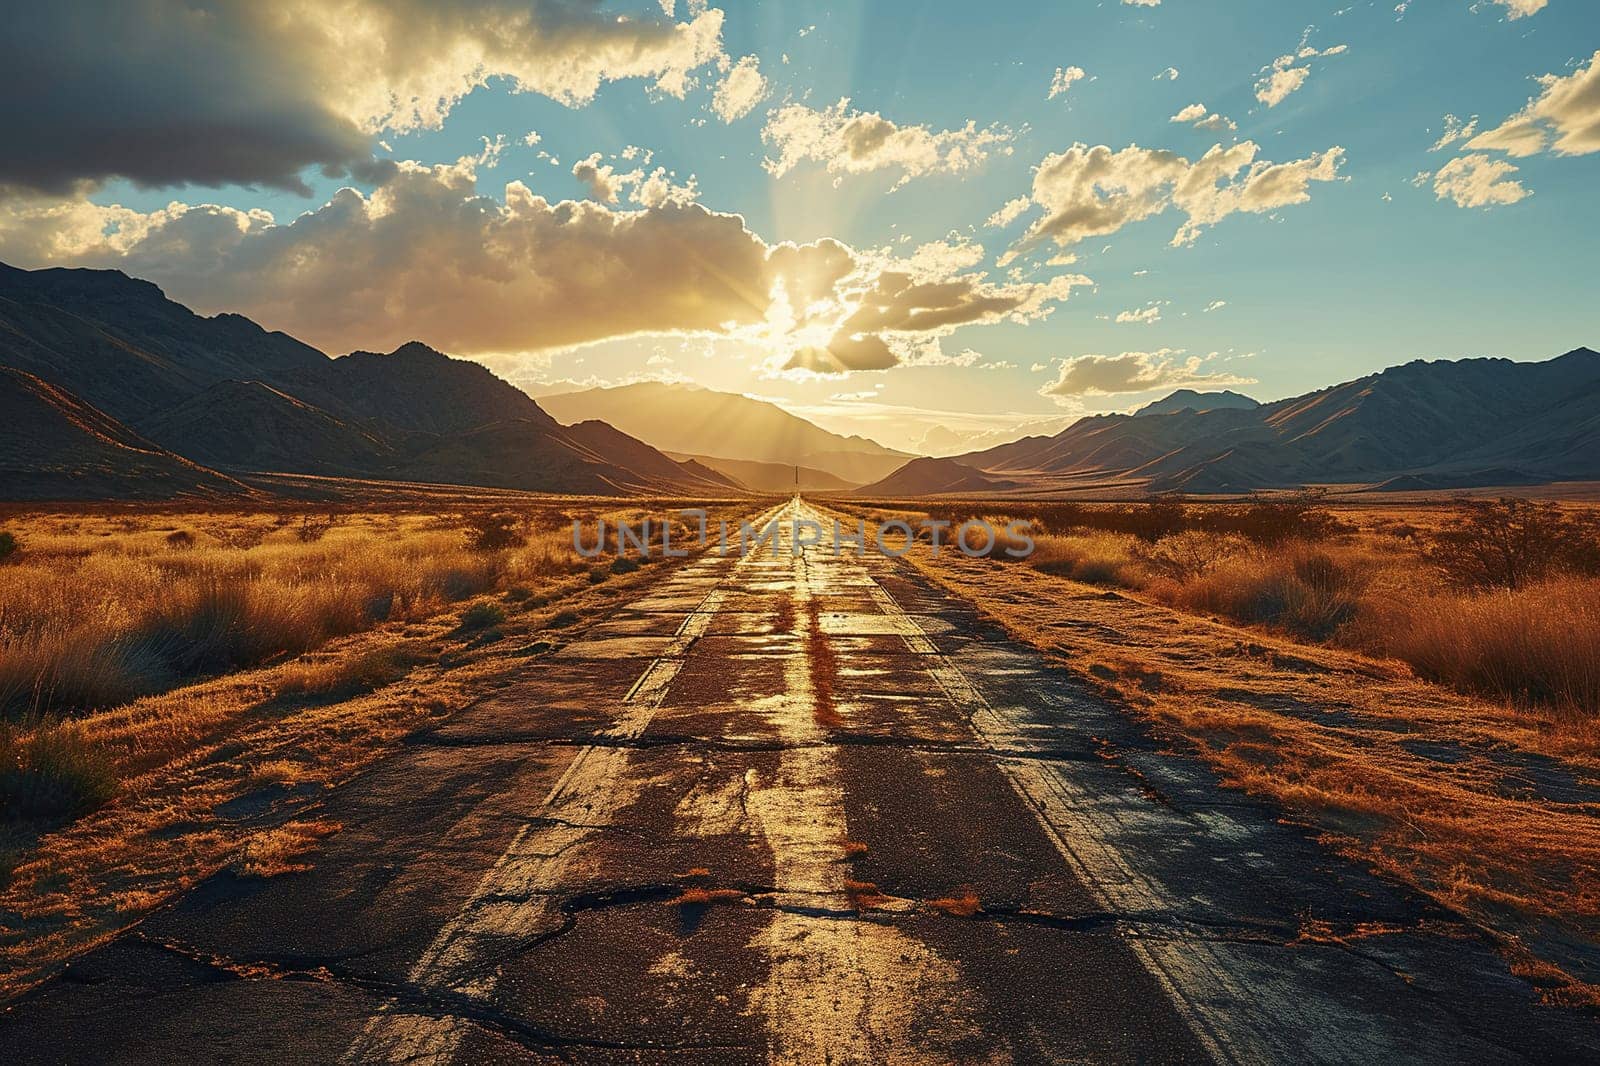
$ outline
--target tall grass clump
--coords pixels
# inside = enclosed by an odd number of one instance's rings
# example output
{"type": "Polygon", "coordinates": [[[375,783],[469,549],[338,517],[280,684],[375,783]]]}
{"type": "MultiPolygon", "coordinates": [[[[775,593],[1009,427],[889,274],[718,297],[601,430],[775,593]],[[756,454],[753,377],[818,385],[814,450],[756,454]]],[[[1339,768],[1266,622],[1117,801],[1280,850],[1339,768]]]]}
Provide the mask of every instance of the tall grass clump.
{"type": "Polygon", "coordinates": [[[1458,689],[1500,699],[1524,708],[1543,707],[1590,718],[1600,713],[1600,579],[1570,575],[1519,588],[1464,594],[1441,593],[1424,597],[1393,600],[1375,608],[1373,616],[1362,624],[1365,642],[1373,651],[1406,661],[1420,676],[1458,689]]]}
{"type": "Polygon", "coordinates": [[[49,819],[80,814],[106,803],[115,794],[118,783],[111,758],[87,741],[73,724],[50,722],[25,732],[0,722],[0,819],[49,819]]]}
{"type": "Polygon", "coordinates": [[[1235,555],[1184,582],[1172,584],[1166,595],[1174,602],[1188,609],[1225,616],[1238,621],[1269,626],[1302,638],[1325,641],[1358,615],[1367,578],[1360,565],[1310,544],[1295,542],[1270,553],[1257,552],[1235,555]]]}

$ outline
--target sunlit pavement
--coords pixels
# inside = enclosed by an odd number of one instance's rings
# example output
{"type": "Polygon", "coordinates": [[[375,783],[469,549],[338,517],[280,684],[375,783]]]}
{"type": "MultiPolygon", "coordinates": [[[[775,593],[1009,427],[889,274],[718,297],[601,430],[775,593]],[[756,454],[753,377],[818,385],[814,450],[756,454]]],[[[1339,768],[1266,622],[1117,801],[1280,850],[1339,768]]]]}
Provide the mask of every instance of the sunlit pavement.
{"type": "Polygon", "coordinates": [[[269,1061],[1162,1062],[1594,1061],[1600,1041],[1590,1017],[1541,1007],[1471,927],[1336,857],[1263,806],[1218,786],[1202,766],[1164,750],[1135,721],[891,557],[793,549],[793,519],[832,523],[806,502],[775,509],[780,535],[748,558],[700,557],[543,658],[514,659],[476,701],[331,797],[326,812],[345,826],[317,852],[313,871],[256,883],[221,874],[14,1005],[0,1024],[0,1061],[269,1061]]]}

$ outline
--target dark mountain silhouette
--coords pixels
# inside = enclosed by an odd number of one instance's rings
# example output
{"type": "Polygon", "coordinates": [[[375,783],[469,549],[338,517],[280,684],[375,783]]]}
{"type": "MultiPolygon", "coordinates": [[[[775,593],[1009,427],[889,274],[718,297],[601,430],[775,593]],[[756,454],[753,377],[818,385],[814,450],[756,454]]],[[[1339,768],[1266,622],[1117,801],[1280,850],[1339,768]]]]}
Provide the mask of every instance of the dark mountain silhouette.
{"type": "Polygon", "coordinates": [[[1176,413],[1187,410],[1199,412],[1225,408],[1250,409],[1260,406],[1259,402],[1247,396],[1228,390],[1201,393],[1191,389],[1179,389],[1165,397],[1138,408],[1132,414],[1139,416],[1176,413]]]}
{"type": "MultiPolygon", "coordinates": [[[[155,285],[112,271],[54,269],[28,272],[0,264],[0,363],[48,384],[55,403],[15,401],[16,414],[39,423],[13,422],[12,431],[59,443],[64,450],[18,449],[6,496],[44,498],[56,484],[68,453],[93,466],[103,491],[73,491],[71,495],[154,496],[247,490],[241,479],[255,472],[447,483],[558,492],[731,492],[736,486],[711,470],[679,464],[642,442],[604,426],[568,431],[528,396],[483,367],[411,342],[387,354],[360,352],[334,359],[284,334],[269,332],[239,315],[200,316],[166,298],[155,285]],[[95,430],[69,449],[60,411],[94,411],[72,417],[95,430]],[[129,464],[123,478],[110,475],[119,459],[129,464]],[[169,469],[161,464],[180,457],[194,462],[169,469]]],[[[7,387],[21,397],[17,377],[7,387]]]]}
{"type": "Polygon", "coordinates": [[[1011,488],[1011,482],[952,459],[924,457],[912,460],[886,478],[855,490],[856,495],[891,498],[938,494],[983,494],[1011,488]]]}
{"type": "Polygon", "coordinates": [[[174,454],[137,435],[109,415],[25,371],[0,366],[0,483],[7,498],[74,500],[114,498],[141,499],[199,498],[208,499],[244,495],[249,491],[244,484],[174,454]]]}
{"type": "Polygon", "coordinates": [[[1085,417],[1054,436],[1034,437],[955,458],[966,466],[1010,478],[1031,491],[1116,484],[1132,490],[1228,493],[1319,484],[1381,485],[1412,474],[1421,479],[1396,484],[1433,484],[1455,488],[1600,478],[1600,354],[1581,347],[1546,362],[1527,363],[1495,358],[1413,362],[1302,396],[1253,407],[1182,408],[1176,411],[1085,417]]]}
{"type": "Polygon", "coordinates": [[[656,382],[641,383],[542,396],[540,404],[563,423],[599,418],[666,452],[817,468],[849,483],[858,484],[885,476],[910,457],[908,453],[894,451],[864,437],[833,434],[773,404],[743,396],[688,385],[656,382]]]}
{"type": "Polygon", "coordinates": [[[748,490],[757,492],[790,494],[797,490],[811,492],[843,492],[853,488],[855,484],[822,470],[796,465],[745,460],[735,460],[708,456],[678,455],[682,459],[691,460],[722,474],[748,490]]]}

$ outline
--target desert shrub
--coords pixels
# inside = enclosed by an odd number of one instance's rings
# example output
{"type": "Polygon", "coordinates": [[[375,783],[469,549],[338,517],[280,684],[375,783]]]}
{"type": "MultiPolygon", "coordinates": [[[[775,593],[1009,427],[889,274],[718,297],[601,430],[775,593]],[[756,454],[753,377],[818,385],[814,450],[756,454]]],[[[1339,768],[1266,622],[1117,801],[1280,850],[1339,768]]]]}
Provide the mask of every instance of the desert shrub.
{"type": "Polygon", "coordinates": [[[26,733],[0,723],[0,813],[9,818],[56,818],[83,813],[107,802],[116,793],[117,783],[113,763],[105,753],[87,741],[75,726],[58,723],[43,723],[26,733]]]}
{"type": "Polygon", "coordinates": [[[1176,581],[1186,581],[1205,574],[1226,560],[1242,554],[1250,549],[1249,543],[1242,537],[1235,534],[1222,534],[1193,530],[1187,530],[1163,537],[1141,553],[1139,558],[1155,573],[1176,581]]]}
{"type": "Polygon", "coordinates": [[[1112,584],[1138,587],[1142,582],[1137,555],[1137,539],[1128,534],[1090,533],[1064,536],[1049,534],[1036,535],[1035,552],[1025,561],[1041,571],[1093,584],[1112,584]]]}
{"type": "Polygon", "coordinates": [[[632,573],[641,569],[641,564],[637,561],[630,558],[618,557],[610,564],[610,572],[615,575],[623,575],[632,573]]]}
{"type": "Polygon", "coordinates": [[[519,515],[509,512],[493,512],[468,517],[466,533],[468,546],[475,551],[496,551],[519,547],[525,544],[528,538],[525,520],[519,515]]]}
{"type": "Polygon", "coordinates": [[[464,633],[480,631],[503,623],[506,618],[504,609],[496,604],[484,602],[472,605],[461,616],[458,631],[464,633]]]}
{"type": "Polygon", "coordinates": [[[1403,660],[1429,680],[1525,706],[1541,706],[1589,716],[1600,714],[1600,579],[1565,576],[1513,590],[1396,598],[1377,606],[1362,626],[1368,650],[1403,660]]]}
{"type": "Polygon", "coordinates": [[[1482,500],[1462,501],[1462,511],[1442,529],[1431,536],[1424,555],[1449,583],[1465,589],[1505,588],[1515,590],[1560,573],[1600,574],[1600,524],[1593,516],[1566,512],[1554,503],[1511,498],[1492,501],[1482,500]]]}
{"type": "Polygon", "coordinates": [[[165,538],[166,545],[173,550],[188,550],[193,548],[195,544],[195,538],[192,532],[180,529],[169,532],[165,538]]]}
{"type": "Polygon", "coordinates": [[[302,543],[314,543],[322,539],[338,522],[338,515],[332,512],[320,516],[302,515],[295,530],[296,538],[302,543]]]}
{"type": "Polygon", "coordinates": [[[1271,554],[1255,552],[1229,558],[1204,574],[1171,589],[1171,599],[1183,606],[1246,622],[1271,626],[1301,637],[1319,640],[1328,638],[1357,615],[1366,581],[1360,567],[1307,544],[1293,544],[1271,554]]]}
{"type": "Polygon", "coordinates": [[[17,552],[19,548],[19,542],[16,536],[8,531],[0,531],[0,563],[3,563],[17,552]]]}

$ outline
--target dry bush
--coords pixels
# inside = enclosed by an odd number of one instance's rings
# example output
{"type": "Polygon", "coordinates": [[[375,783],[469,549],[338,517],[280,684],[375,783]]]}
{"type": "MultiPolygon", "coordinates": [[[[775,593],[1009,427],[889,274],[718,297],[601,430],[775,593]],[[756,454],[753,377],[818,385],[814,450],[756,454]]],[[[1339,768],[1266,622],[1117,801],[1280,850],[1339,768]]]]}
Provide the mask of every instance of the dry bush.
{"type": "Polygon", "coordinates": [[[479,552],[498,551],[522,546],[528,538],[528,523],[526,517],[510,512],[494,512],[470,516],[466,523],[467,547],[479,552]]]}
{"type": "Polygon", "coordinates": [[[1187,608],[1280,629],[1303,638],[1326,640],[1357,615],[1367,578],[1360,565],[1310,545],[1295,542],[1271,554],[1257,552],[1234,557],[1169,591],[1172,601],[1187,608]]]}
{"type": "Polygon", "coordinates": [[[1461,501],[1462,513],[1431,537],[1425,556],[1452,584],[1469,589],[1505,588],[1515,590],[1560,573],[1600,574],[1600,519],[1593,514],[1569,512],[1554,503],[1511,498],[1461,501]]]}
{"type": "Polygon", "coordinates": [[[320,516],[302,515],[295,530],[296,538],[302,543],[314,543],[322,539],[339,521],[339,517],[334,511],[320,516]]]}
{"type": "Polygon", "coordinates": [[[117,782],[112,760],[84,737],[80,729],[70,723],[44,723],[24,734],[0,722],[0,817],[21,819],[36,818],[51,819],[79,814],[104,804],[117,792],[117,782]]]}
{"type": "Polygon", "coordinates": [[[1035,536],[1035,552],[1025,561],[1041,571],[1093,584],[1111,584],[1137,588],[1144,583],[1138,557],[1138,542],[1130,534],[1090,533],[1078,535],[1039,534],[1035,536]]]}
{"type": "Polygon", "coordinates": [[[1250,543],[1239,535],[1212,533],[1196,530],[1187,530],[1160,539],[1140,554],[1140,560],[1156,574],[1177,581],[1187,581],[1204,575],[1226,561],[1244,554],[1250,550],[1250,543]]]}
{"type": "Polygon", "coordinates": [[[15,555],[19,548],[19,542],[15,535],[8,531],[0,531],[0,564],[15,555]]]}
{"type": "Polygon", "coordinates": [[[1377,606],[1361,626],[1363,643],[1369,650],[1403,660],[1425,678],[1467,691],[1505,700],[1521,707],[1550,707],[1563,712],[1591,717],[1600,714],[1600,579],[1568,576],[1517,589],[1466,595],[1439,594],[1421,598],[1399,598],[1377,606]]]}

